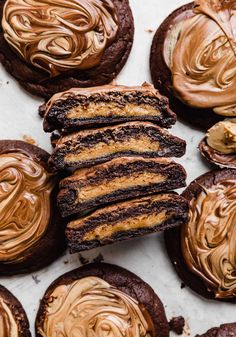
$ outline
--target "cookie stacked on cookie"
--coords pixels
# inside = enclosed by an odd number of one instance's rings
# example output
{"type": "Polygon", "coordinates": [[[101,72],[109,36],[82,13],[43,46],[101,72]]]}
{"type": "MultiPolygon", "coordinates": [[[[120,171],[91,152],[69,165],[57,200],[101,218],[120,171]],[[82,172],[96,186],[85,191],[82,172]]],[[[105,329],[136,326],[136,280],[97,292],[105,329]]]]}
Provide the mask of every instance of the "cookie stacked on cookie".
{"type": "Polygon", "coordinates": [[[186,172],[182,166],[172,161],[167,157],[181,157],[185,152],[185,141],[170,134],[164,127],[169,127],[175,123],[177,116],[169,109],[168,100],[149,84],[145,84],[139,87],[107,86],[86,89],[74,89],[54,95],[49,102],[40,108],[40,112],[44,115],[44,131],[58,131],[57,137],[53,139],[54,150],[49,160],[49,164],[55,171],[62,170],[70,170],[70,175],[61,181],[57,200],[59,208],[63,217],[73,217],[68,223],[66,232],[71,252],[76,252],[154,232],[185,223],[188,215],[188,205],[185,199],[171,191],[178,188],[185,186],[186,172]]]}

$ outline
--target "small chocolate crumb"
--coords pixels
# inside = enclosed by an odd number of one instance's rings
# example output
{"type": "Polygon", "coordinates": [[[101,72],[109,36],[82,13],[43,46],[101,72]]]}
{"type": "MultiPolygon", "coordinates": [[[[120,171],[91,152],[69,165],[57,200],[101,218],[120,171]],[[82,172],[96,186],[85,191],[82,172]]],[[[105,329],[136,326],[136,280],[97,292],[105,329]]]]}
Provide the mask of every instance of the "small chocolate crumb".
{"type": "Polygon", "coordinates": [[[35,284],[37,284],[41,282],[42,281],[38,279],[38,275],[32,275],[32,279],[34,280],[35,284]]]}
{"type": "Polygon", "coordinates": [[[145,31],[149,33],[153,33],[155,31],[152,29],[146,29],[145,31]]]}
{"type": "Polygon", "coordinates": [[[184,317],[180,316],[176,317],[173,317],[169,322],[169,330],[174,332],[175,333],[179,335],[182,335],[184,330],[185,322],[185,321],[184,317]]]}
{"type": "Polygon", "coordinates": [[[27,135],[23,135],[23,137],[22,137],[24,141],[28,143],[33,145],[37,145],[37,143],[32,137],[27,135]]]}
{"type": "Polygon", "coordinates": [[[68,264],[69,262],[69,260],[64,260],[63,262],[64,264],[68,264]]]}
{"type": "Polygon", "coordinates": [[[83,256],[81,255],[83,254],[79,254],[79,260],[82,265],[88,264],[89,262],[89,260],[83,256]]]}
{"type": "Polygon", "coordinates": [[[93,259],[94,264],[95,263],[99,263],[105,260],[104,259],[104,258],[102,254],[100,252],[99,255],[93,259]]]}
{"type": "Polygon", "coordinates": [[[43,118],[45,114],[46,110],[46,105],[45,104],[41,104],[43,105],[39,106],[38,110],[39,116],[43,118]]]}
{"type": "Polygon", "coordinates": [[[182,282],[180,286],[181,289],[185,288],[185,283],[182,282]]]}
{"type": "Polygon", "coordinates": [[[9,84],[9,81],[7,81],[6,84],[9,84]]]}

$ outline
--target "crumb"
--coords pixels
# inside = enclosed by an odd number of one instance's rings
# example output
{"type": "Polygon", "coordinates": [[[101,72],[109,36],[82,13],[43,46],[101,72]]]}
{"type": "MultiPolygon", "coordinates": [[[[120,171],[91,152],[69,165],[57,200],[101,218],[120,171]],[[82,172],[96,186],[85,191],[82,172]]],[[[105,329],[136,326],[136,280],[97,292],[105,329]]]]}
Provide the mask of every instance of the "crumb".
{"type": "Polygon", "coordinates": [[[182,282],[180,286],[181,289],[184,289],[186,285],[184,285],[186,284],[182,282]]]}
{"type": "Polygon", "coordinates": [[[46,110],[46,106],[47,105],[43,104],[39,106],[38,110],[39,116],[43,118],[46,110]]]}
{"type": "Polygon", "coordinates": [[[24,141],[28,143],[33,145],[37,145],[37,143],[32,137],[27,135],[23,135],[23,137],[22,137],[24,141]]]}
{"type": "Polygon", "coordinates": [[[32,279],[34,280],[35,284],[37,284],[41,282],[42,281],[38,279],[38,275],[32,275],[32,279]]]}
{"type": "Polygon", "coordinates": [[[63,261],[64,264],[68,264],[69,263],[68,259],[63,261]]]}
{"type": "Polygon", "coordinates": [[[93,259],[94,264],[95,263],[99,263],[105,260],[104,259],[104,258],[102,254],[100,252],[99,255],[93,259]]]}
{"type": "Polygon", "coordinates": [[[84,265],[89,263],[89,260],[83,256],[81,255],[83,254],[79,254],[79,259],[81,264],[84,265]]]}
{"type": "Polygon", "coordinates": [[[182,335],[184,331],[185,324],[185,320],[184,317],[180,316],[176,317],[173,317],[169,322],[169,327],[170,331],[172,331],[177,334],[180,335],[182,335]]]}
{"type": "Polygon", "coordinates": [[[152,29],[145,29],[145,31],[149,33],[153,33],[155,31],[152,29]]]}
{"type": "Polygon", "coordinates": [[[8,86],[9,82],[9,81],[7,81],[6,83],[8,86]]]}

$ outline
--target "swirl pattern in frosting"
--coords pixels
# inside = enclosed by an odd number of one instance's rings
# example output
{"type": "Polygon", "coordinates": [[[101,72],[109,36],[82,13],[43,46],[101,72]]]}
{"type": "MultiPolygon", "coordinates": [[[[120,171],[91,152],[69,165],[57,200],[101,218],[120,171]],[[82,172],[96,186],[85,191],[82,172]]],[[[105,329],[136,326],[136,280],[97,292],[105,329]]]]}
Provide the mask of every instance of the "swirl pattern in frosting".
{"type": "Polygon", "coordinates": [[[19,336],[18,331],[18,327],[14,317],[11,311],[11,310],[1,297],[0,302],[0,337],[17,337],[19,336]]]}
{"type": "Polygon", "coordinates": [[[115,39],[118,29],[118,21],[115,9],[111,0],[7,0],[4,6],[2,24],[5,39],[12,48],[27,62],[46,71],[52,76],[56,76],[65,71],[76,69],[86,69],[91,68],[99,64],[105,49],[115,39]]]}
{"type": "Polygon", "coordinates": [[[61,285],[55,288],[47,302],[47,307],[45,313],[45,319],[42,327],[38,328],[38,332],[44,337],[85,337],[83,336],[98,337],[151,337],[152,333],[143,312],[139,306],[138,302],[126,294],[115,288],[105,281],[100,278],[91,276],[83,278],[67,285],[61,285]]]}
{"type": "Polygon", "coordinates": [[[50,200],[51,192],[54,186],[54,182],[50,174],[40,165],[24,154],[18,153],[0,154],[0,261],[6,263],[12,263],[21,261],[25,259],[25,253],[28,249],[33,247],[44,234],[51,219],[51,211],[50,200]]]}
{"type": "Polygon", "coordinates": [[[223,0],[196,0],[194,10],[195,15],[185,20],[180,31],[179,38],[174,48],[171,68],[173,80],[173,86],[177,96],[186,104],[198,108],[211,108],[216,113],[221,115],[232,116],[236,115],[236,93],[235,89],[236,83],[236,4],[235,0],[221,1],[223,0]]]}
{"type": "Polygon", "coordinates": [[[201,277],[206,284],[209,290],[213,292],[216,298],[230,298],[236,296],[236,247],[235,243],[236,229],[236,187],[235,180],[225,180],[216,184],[209,188],[202,187],[202,192],[198,195],[196,199],[192,199],[190,203],[190,221],[182,228],[182,250],[183,256],[190,270],[194,273],[201,277]]]}

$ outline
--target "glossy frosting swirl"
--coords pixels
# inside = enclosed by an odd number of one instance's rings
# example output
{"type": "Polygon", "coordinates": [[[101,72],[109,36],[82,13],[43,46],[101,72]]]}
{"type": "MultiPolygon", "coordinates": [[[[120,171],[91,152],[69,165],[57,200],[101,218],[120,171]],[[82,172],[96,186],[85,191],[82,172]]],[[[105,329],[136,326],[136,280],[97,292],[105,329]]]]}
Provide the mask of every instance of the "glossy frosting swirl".
{"type": "Polygon", "coordinates": [[[115,288],[100,278],[91,276],[83,278],[67,285],[61,285],[55,288],[47,302],[47,306],[43,326],[37,329],[43,337],[85,337],[83,336],[98,337],[151,337],[152,333],[143,312],[140,307],[137,301],[126,294],[115,288]]]}
{"type": "Polygon", "coordinates": [[[18,327],[14,317],[11,311],[11,310],[1,297],[0,302],[0,337],[17,337],[19,336],[18,331],[18,327]]]}
{"type": "Polygon", "coordinates": [[[182,228],[182,250],[183,256],[190,270],[202,278],[210,291],[214,293],[216,298],[228,298],[236,296],[236,247],[235,243],[236,229],[236,185],[235,180],[224,180],[208,188],[201,186],[202,190],[196,199],[192,199],[190,206],[190,221],[182,228]]]}
{"type": "Polygon", "coordinates": [[[91,68],[99,64],[102,56],[105,49],[114,39],[118,30],[118,21],[115,9],[111,0],[7,0],[4,6],[2,24],[5,39],[16,52],[27,62],[48,72],[51,76],[55,76],[65,71],[76,69],[86,69],[91,68]]]}
{"type": "Polygon", "coordinates": [[[0,154],[0,261],[6,263],[12,263],[21,261],[25,259],[25,251],[33,247],[38,240],[44,235],[51,218],[50,196],[54,185],[51,175],[40,165],[25,155],[20,153],[0,154]]]}
{"type": "Polygon", "coordinates": [[[195,15],[183,21],[178,41],[174,47],[172,65],[171,69],[173,78],[173,87],[178,97],[186,104],[198,108],[212,108],[214,112],[221,115],[232,116],[236,115],[236,93],[235,89],[236,83],[236,4],[235,0],[196,0],[194,10],[195,15]]]}

